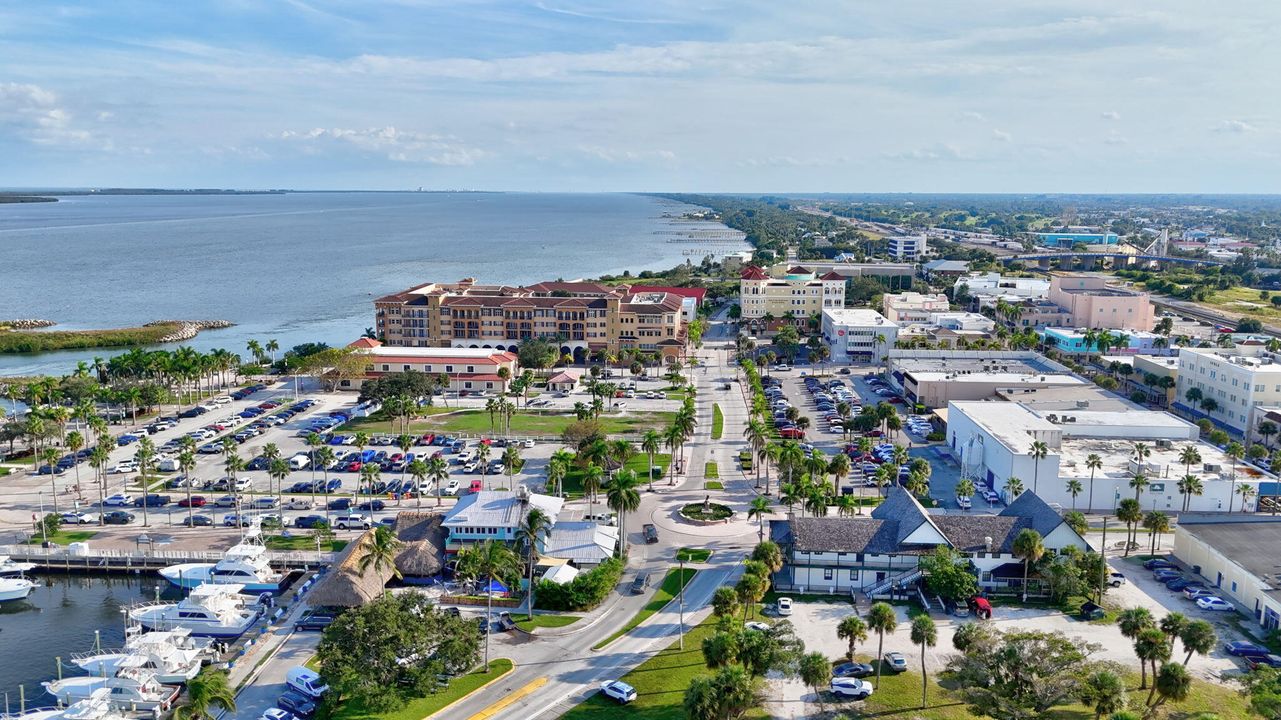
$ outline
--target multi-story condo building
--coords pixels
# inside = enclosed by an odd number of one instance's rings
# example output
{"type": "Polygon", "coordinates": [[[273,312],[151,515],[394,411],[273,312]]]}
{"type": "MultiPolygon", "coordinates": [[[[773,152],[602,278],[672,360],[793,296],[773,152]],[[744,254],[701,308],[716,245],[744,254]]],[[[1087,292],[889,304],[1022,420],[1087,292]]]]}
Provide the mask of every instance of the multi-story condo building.
{"type": "Polygon", "coordinates": [[[949,311],[950,304],[946,295],[942,293],[932,294],[925,294],[914,292],[905,292],[897,294],[885,294],[882,299],[885,318],[898,324],[923,323],[928,322],[931,314],[949,311]]]}
{"type": "Polygon", "coordinates": [[[838,362],[857,360],[868,362],[879,362],[886,350],[895,346],[899,327],[874,310],[864,308],[832,309],[823,309],[821,321],[821,332],[828,346],[831,360],[838,362]]]}
{"type": "Polygon", "coordinates": [[[768,315],[776,319],[789,319],[798,324],[804,323],[812,315],[821,313],[826,309],[844,308],[846,277],[832,270],[820,277],[804,267],[791,267],[783,277],[772,277],[759,267],[749,266],[742,271],[740,282],[740,304],[743,321],[760,321],[768,315]]]}
{"type": "Polygon", "coordinates": [[[923,235],[915,235],[911,236],[898,236],[888,238],[888,254],[898,260],[916,261],[926,254],[927,248],[927,238],[923,235]]]}
{"type": "Polygon", "coordinates": [[[544,338],[558,345],[560,352],[582,363],[594,351],[616,354],[625,349],[667,356],[679,355],[687,337],[681,296],[665,291],[634,292],[627,286],[614,287],[590,282],[545,282],[527,286],[481,285],[469,278],[453,283],[428,283],[375,300],[375,330],[386,345],[408,347],[462,347],[516,351],[522,340],[544,338]]]}
{"type": "Polygon", "coordinates": [[[1235,433],[1245,435],[1255,408],[1281,405],[1281,354],[1269,352],[1263,344],[1246,343],[1233,348],[1180,348],[1174,408],[1199,416],[1206,416],[1235,433]],[[1196,389],[1191,398],[1188,392],[1196,389]]]}
{"type": "Polygon", "coordinates": [[[1070,326],[1080,328],[1100,328],[1151,331],[1154,325],[1154,312],[1148,293],[1110,285],[1105,277],[1063,273],[1053,276],[1047,299],[1071,313],[1072,319],[1070,326]]]}

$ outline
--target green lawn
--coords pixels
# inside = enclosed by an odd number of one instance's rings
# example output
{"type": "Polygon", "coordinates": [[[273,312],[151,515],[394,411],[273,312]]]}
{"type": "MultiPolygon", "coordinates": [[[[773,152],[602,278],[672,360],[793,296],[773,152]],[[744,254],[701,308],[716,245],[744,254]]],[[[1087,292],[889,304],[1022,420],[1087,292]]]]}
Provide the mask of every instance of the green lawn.
{"type": "Polygon", "coordinates": [[[711,439],[721,439],[723,434],[724,426],[724,417],[722,409],[718,403],[714,403],[713,408],[713,413],[711,435],[711,439]]]}
{"type": "Polygon", "coordinates": [[[1270,300],[1264,300],[1260,298],[1260,290],[1239,286],[1212,292],[1205,301],[1196,304],[1204,305],[1212,308],[1245,315],[1265,321],[1281,318],[1281,309],[1271,304],[1270,300]]]}
{"type": "Polygon", "coordinates": [[[530,632],[539,627],[549,628],[556,628],[568,626],[580,620],[582,616],[572,615],[537,614],[533,616],[533,620],[521,619],[516,621],[516,625],[522,630],[530,632]]]}
{"type": "Polygon", "coordinates": [[[713,480],[719,478],[718,465],[715,461],[710,461],[705,463],[705,479],[713,480]]]}
{"type": "MultiPolygon", "coordinates": [[[[481,409],[462,410],[433,406],[429,417],[411,423],[410,433],[439,432],[478,435],[486,435],[492,432],[489,413],[481,409]]],[[[511,417],[510,430],[513,435],[559,436],[569,424],[578,421],[573,414],[538,413],[521,410],[511,417]]],[[[634,412],[623,415],[605,413],[599,418],[604,432],[611,435],[642,433],[647,430],[661,428],[669,424],[674,416],[672,412],[634,412]]],[[[375,417],[353,420],[343,430],[357,430],[374,433],[399,433],[399,422],[395,427],[387,420],[375,417]]],[[[500,419],[495,415],[495,423],[500,419]]]]}
{"type": "MultiPolygon", "coordinates": [[[[701,651],[701,640],[712,633],[714,621],[710,619],[691,629],[685,636],[685,650],[680,650],[678,642],[674,642],[664,650],[621,678],[636,689],[638,697],[635,702],[622,706],[598,693],[561,716],[561,720],[597,720],[601,718],[647,720],[687,720],[682,706],[685,690],[693,678],[710,672],[705,666],[701,651]]],[[[766,720],[770,716],[760,708],[749,711],[744,717],[750,720],[766,720]]]]}
{"type": "MultiPolygon", "coordinates": [[[[74,542],[83,542],[95,536],[98,531],[82,530],[70,530],[60,529],[55,533],[48,536],[49,541],[59,545],[67,545],[74,542]]],[[[38,532],[26,543],[34,545],[44,542],[44,536],[38,532]]]]}
{"type": "Polygon", "coordinates": [[[708,481],[704,483],[704,490],[724,490],[724,485],[719,481],[708,481]]]}
{"type": "MultiPolygon", "coordinates": [[[[575,466],[568,471],[562,484],[565,496],[573,498],[583,497],[582,484],[583,469],[575,466]]],[[[643,483],[647,483],[646,477],[649,466],[649,458],[647,454],[641,453],[632,457],[624,464],[624,468],[634,471],[643,483]]],[[[661,467],[664,477],[667,473],[671,460],[670,454],[662,453],[655,453],[654,458],[654,465],[661,467]]],[[[656,476],[656,483],[664,478],[656,476]]]]}
{"type": "Polygon", "coordinates": [[[382,713],[369,713],[355,703],[344,704],[331,714],[332,720],[421,720],[439,711],[448,705],[470,694],[486,684],[500,678],[513,669],[513,662],[507,659],[497,659],[489,663],[490,673],[479,669],[468,674],[454,679],[448,685],[432,695],[414,700],[398,710],[382,713]]]}
{"type": "Polygon", "coordinates": [[[678,550],[676,557],[678,561],[691,562],[698,563],[707,562],[713,554],[713,550],[702,548],[690,548],[686,547],[678,550]]]}
{"type": "Polygon", "coordinates": [[[685,568],[683,572],[677,568],[672,568],[667,574],[651,600],[639,611],[620,629],[605,639],[593,646],[592,650],[598,650],[631,630],[666,606],[676,596],[682,587],[688,585],[696,574],[697,570],[685,568]]]}
{"type": "MultiPolygon", "coordinates": [[[[264,545],[270,550],[287,551],[297,551],[316,550],[316,542],[310,534],[298,534],[287,537],[279,535],[265,536],[264,545]]],[[[321,550],[337,552],[345,548],[349,541],[345,540],[332,539],[328,541],[322,541],[321,550]]]]}
{"type": "MultiPolygon", "coordinates": [[[[975,717],[969,713],[956,686],[948,680],[931,680],[928,692],[928,707],[920,709],[921,680],[919,674],[908,671],[897,674],[883,673],[880,688],[861,706],[862,714],[851,717],[876,717],[906,720],[971,720],[975,717]]],[[[1163,716],[1169,720],[1185,720],[1204,712],[1214,712],[1222,719],[1250,717],[1247,701],[1232,689],[1197,679],[1187,702],[1164,706],[1168,709],[1163,716]]],[[[1044,717],[1053,720],[1093,720],[1095,714],[1083,705],[1073,704],[1051,710],[1044,717]]],[[[1127,681],[1132,709],[1140,710],[1148,694],[1148,690],[1139,690],[1139,677],[1133,674],[1127,681]]],[[[909,666],[919,666],[919,655],[908,654],[909,666]]],[[[858,703],[838,703],[857,709],[858,703]]],[[[859,661],[870,662],[868,656],[859,656],[859,661]]]]}

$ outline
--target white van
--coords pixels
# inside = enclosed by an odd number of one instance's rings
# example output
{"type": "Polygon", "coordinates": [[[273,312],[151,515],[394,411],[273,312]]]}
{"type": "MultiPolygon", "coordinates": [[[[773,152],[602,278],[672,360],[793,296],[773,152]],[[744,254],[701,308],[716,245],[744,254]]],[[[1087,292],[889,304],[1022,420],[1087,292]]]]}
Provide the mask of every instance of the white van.
{"type": "Polygon", "coordinates": [[[156,467],[158,471],[165,472],[175,472],[180,470],[179,460],[171,457],[166,457],[159,460],[156,467]]]}
{"type": "Polygon", "coordinates": [[[316,699],[324,695],[328,688],[318,673],[300,666],[289,669],[286,675],[286,684],[288,688],[295,690],[310,698],[316,699]]]}
{"type": "Polygon", "coordinates": [[[310,464],[310,459],[308,455],[299,453],[289,459],[289,466],[291,470],[296,471],[306,469],[310,464]]]}

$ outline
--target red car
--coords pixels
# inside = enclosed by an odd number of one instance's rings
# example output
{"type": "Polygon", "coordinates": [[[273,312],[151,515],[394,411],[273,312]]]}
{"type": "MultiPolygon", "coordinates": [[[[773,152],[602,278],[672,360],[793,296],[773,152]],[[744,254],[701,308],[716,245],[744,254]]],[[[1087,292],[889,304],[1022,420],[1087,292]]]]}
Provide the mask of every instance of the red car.
{"type": "Polygon", "coordinates": [[[353,461],[347,465],[346,470],[349,472],[358,472],[361,470],[363,463],[360,461],[353,461]]]}
{"type": "Polygon", "coordinates": [[[196,508],[205,506],[207,503],[207,499],[202,496],[192,496],[188,502],[188,498],[183,498],[177,502],[177,507],[189,507],[196,508]]]}
{"type": "Polygon", "coordinates": [[[789,427],[781,430],[780,433],[780,437],[787,439],[805,439],[805,432],[796,427],[789,427]]]}
{"type": "Polygon", "coordinates": [[[429,446],[433,444],[435,438],[435,434],[424,434],[419,440],[417,444],[422,445],[429,446]]]}

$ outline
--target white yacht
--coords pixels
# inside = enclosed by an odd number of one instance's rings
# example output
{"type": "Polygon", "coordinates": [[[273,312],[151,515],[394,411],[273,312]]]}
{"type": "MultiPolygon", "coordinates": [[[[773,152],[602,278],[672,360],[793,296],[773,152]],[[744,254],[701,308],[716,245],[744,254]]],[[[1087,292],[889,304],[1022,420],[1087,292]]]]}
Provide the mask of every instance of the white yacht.
{"type": "Polygon", "coordinates": [[[119,650],[102,652],[91,652],[73,656],[72,663],[91,674],[99,677],[114,675],[126,668],[137,667],[151,671],[159,682],[167,684],[182,684],[194,677],[201,669],[205,654],[202,650],[191,647],[181,647],[174,640],[190,639],[188,634],[169,631],[141,634],[129,639],[125,647],[119,650]]]}
{"type": "Polygon", "coordinates": [[[243,586],[243,592],[255,594],[279,591],[284,576],[270,567],[266,554],[266,548],[257,540],[257,534],[250,534],[240,543],[228,549],[221,560],[216,563],[187,563],[168,566],[158,572],[173,585],[190,590],[203,584],[235,584],[243,586]]]}
{"type": "Polygon", "coordinates": [[[33,709],[18,715],[4,716],[10,720],[126,720],[125,716],[114,708],[110,702],[111,690],[107,688],[100,688],[90,693],[89,697],[62,708],[43,708],[33,709]]]}
{"type": "Polygon", "coordinates": [[[35,587],[35,582],[21,577],[0,577],[0,602],[25,599],[35,587]]]}
{"type": "Polygon", "coordinates": [[[0,555],[0,578],[11,577],[19,577],[35,569],[36,564],[28,562],[18,562],[13,560],[8,556],[0,555]]]}
{"type": "Polygon", "coordinates": [[[95,692],[104,689],[109,691],[106,697],[111,706],[119,710],[150,710],[158,707],[166,711],[181,690],[177,687],[160,683],[151,672],[142,668],[131,667],[121,669],[116,675],[107,677],[91,676],[78,676],[42,683],[47,692],[63,703],[70,704],[96,697],[95,692]]]}
{"type": "Polygon", "coordinates": [[[164,631],[178,629],[188,630],[191,635],[200,637],[237,638],[249,629],[258,618],[262,606],[247,604],[247,598],[239,594],[244,587],[236,584],[206,584],[193,589],[189,595],[178,603],[161,603],[137,606],[129,611],[130,620],[139,624],[149,631],[164,631]]]}

